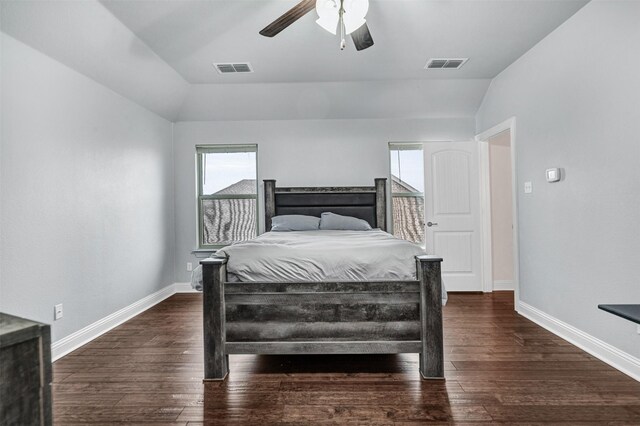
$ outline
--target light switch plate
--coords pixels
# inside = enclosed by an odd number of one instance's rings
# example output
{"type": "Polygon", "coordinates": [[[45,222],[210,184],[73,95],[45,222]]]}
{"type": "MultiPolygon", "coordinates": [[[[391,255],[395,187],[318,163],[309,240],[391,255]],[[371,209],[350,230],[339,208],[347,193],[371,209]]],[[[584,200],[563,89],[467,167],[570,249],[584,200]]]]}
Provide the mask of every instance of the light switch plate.
{"type": "Polygon", "coordinates": [[[532,193],[532,182],[529,181],[524,183],[524,192],[527,193],[532,193]]]}
{"type": "Polygon", "coordinates": [[[58,320],[62,318],[63,316],[63,304],[58,304],[54,306],[54,320],[58,320]]]}

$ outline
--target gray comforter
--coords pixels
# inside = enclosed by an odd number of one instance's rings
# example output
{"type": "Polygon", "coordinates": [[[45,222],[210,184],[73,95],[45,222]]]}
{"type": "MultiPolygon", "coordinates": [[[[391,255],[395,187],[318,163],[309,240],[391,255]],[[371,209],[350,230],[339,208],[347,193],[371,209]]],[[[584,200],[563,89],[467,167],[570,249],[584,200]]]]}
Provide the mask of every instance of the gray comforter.
{"type": "MultiPolygon", "coordinates": [[[[228,280],[245,282],[258,281],[283,282],[314,281],[333,281],[416,280],[416,265],[414,257],[425,253],[424,249],[417,245],[397,238],[379,229],[367,231],[338,231],[328,230],[281,232],[267,232],[250,241],[235,244],[219,250],[215,255],[228,257],[227,272],[228,280]]],[[[202,287],[202,276],[200,266],[193,272],[192,285],[199,291],[202,287]]],[[[446,300],[446,293],[443,289],[443,299],[446,300]]]]}

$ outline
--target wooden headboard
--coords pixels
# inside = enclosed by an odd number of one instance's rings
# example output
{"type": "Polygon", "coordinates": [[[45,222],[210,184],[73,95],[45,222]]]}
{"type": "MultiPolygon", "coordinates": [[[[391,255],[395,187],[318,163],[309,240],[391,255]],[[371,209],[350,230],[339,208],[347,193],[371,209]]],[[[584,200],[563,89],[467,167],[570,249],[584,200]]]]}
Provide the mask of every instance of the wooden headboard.
{"type": "Polygon", "coordinates": [[[265,231],[271,231],[272,217],[279,215],[299,214],[319,217],[324,212],[332,212],[337,214],[356,217],[365,220],[374,228],[379,228],[386,232],[386,178],[376,178],[374,187],[276,187],[276,180],[264,180],[265,210],[265,231]]]}

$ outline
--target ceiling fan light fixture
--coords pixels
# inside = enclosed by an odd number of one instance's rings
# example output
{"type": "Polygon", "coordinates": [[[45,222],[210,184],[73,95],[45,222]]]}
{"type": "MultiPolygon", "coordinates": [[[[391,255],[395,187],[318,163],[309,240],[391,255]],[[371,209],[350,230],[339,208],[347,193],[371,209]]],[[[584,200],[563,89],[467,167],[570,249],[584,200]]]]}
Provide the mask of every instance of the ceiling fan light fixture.
{"type": "Polygon", "coordinates": [[[333,19],[333,17],[328,16],[324,16],[316,20],[316,23],[322,27],[324,29],[334,35],[338,34],[337,33],[338,21],[337,19],[333,19]]]}
{"type": "Polygon", "coordinates": [[[348,35],[359,28],[367,22],[364,18],[356,19],[347,19],[347,15],[345,12],[344,19],[345,29],[345,33],[348,35]]]}
{"type": "Polygon", "coordinates": [[[346,46],[346,35],[349,34],[357,51],[361,51],[373,46],[374,42],[365,19],[369,6],[369,0],[300,0],[294,7],[261,30],[259,34],[266,37],[273,37],[315,8],[319,18],[315,21],[324,29],[334,35],[340,34],[340,49],[344,50],[346,46]]]}
{"type": "MultiPolygon", "coordinates": [[[[346,35],[350,34],[366,23],[364,18],[368,12],[369,4],[369,0],[343,0],[343,4],[344,10],[343,19],[346,35]]],[[[337,28],[339,23],[340,17],[341,0],[316,0],[316,8],[319,18],[316,22],[323,28],[334,35],[337,34],[337,28]]]]}

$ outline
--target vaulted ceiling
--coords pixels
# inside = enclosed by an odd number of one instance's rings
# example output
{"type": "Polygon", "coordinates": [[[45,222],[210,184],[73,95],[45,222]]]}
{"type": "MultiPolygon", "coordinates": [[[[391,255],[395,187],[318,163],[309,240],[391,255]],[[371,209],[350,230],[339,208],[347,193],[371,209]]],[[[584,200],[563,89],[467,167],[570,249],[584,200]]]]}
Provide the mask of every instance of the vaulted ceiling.
{"type": "Polygon", "coordinates": [[[22,2],[2,1],[2,31],[108,86],[170,120],[223,120],[301,118],[371,118],[399,116],[467,116],[475,113],[492,78],[498,74],[588,2],[581,0],[371,0],[367,21],[376,45],[358,53],[351,45],[344,52],[338,49],[338,39],[315,24],[315,11],[310,12],[274,38],[261,37],[258,31],[296,4],[299,0],[112,0],[67,2],[52,0],[22,2]],[[430,57],[470,57],[461,70],[425,70],[424,65],[430,57]],[[255,73],[220,75],[213,66],[213,62],[251,62],[255,73]]]}
{"type": "Polygon", "coordinates": [[[299,0],[253,1],[240,0],[174,1],[155,0],[137,1],[101,0],[103,4],[119,19],[190,83],[250,83],[433,79],[485,79],[494,77],[584,5],[585,0],[466,0],[371,0],[367,20],[375,42],[374,47],[357,53],[351,44],[348,49],[340,52],[338,37],[327,32],[315,23],[318,14],[313,10],[272,39],[257,34],[259,30],[296,4],[299,0]],[[470,61],[459,71],[423,70],[429,57],[469,57],[470,61]],[[255,69],[254,74],[220,75],[212,66],[212,62],[237,62],[250,61],[255,69]]]}

